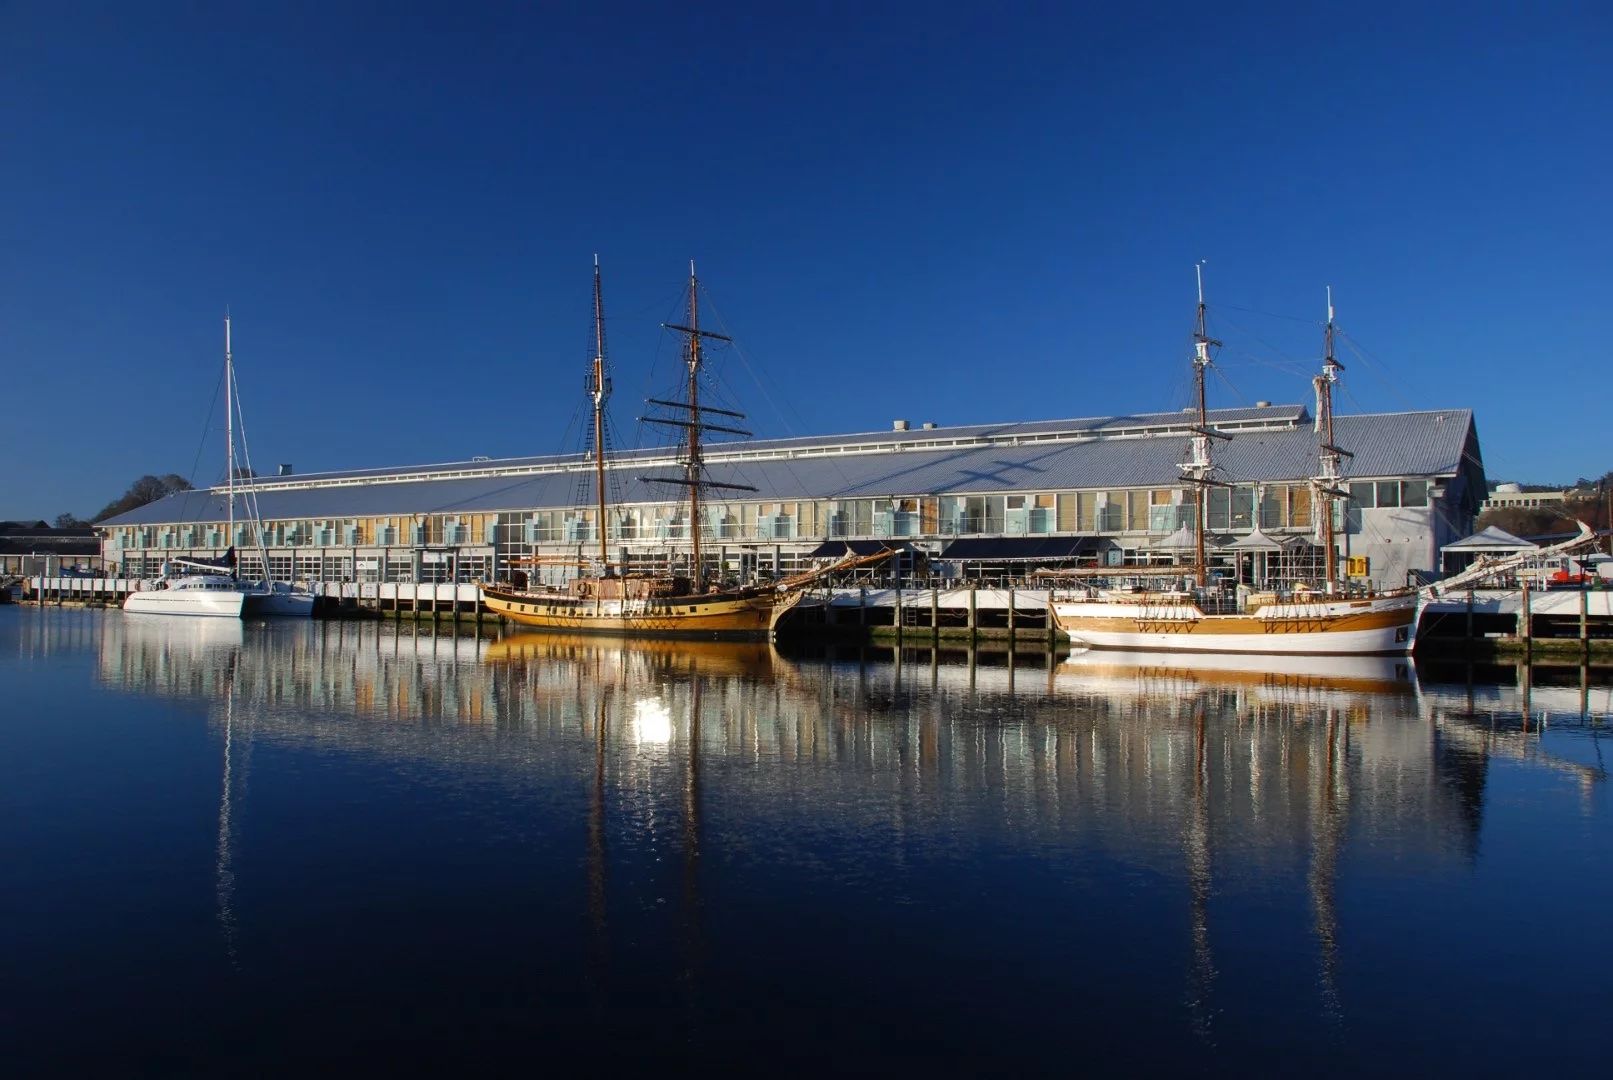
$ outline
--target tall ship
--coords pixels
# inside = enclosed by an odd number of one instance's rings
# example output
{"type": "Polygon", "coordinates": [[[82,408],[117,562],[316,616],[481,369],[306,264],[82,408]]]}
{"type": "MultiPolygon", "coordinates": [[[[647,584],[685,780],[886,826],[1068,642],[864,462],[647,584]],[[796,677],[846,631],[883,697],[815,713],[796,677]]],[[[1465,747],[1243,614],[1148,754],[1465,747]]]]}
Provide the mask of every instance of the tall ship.
{"type": "Polygon", "coordinates": [[[735,426],[744,414],[701,404],[700,386],[706,340],[731,340],[699,326],[699,283],[691,262],[687,302],[687,324],[665,326],[684,337],[682,352],[687,375],[683,400],[650,400],[670,415],[642,418],[680,433],[681,476],[641,478],[681,488],[687,497],[690,547],[686,566],[648,574],[611,562],[608,549],[605,414],[610,384],[606,359],[602,283],[597,257],[593,283],[594,351],[589,382],[598,549],[591,559],[577,561],[578,573],[562,586],[524,589],[507,582],[481,585],[482,601],[488,610],[525,627],[576,634],[772,641],[782,616],[801,601],[812,584],[835,571],[882,560],[888,553],[846,558],[832,565],[776,581],[735,587],[717,583],[703,551],[701,497],[710,490],[755,491],[751,486],[710,480],[705,474],[701,441],[707,431],[744,436],[751,433],[735,426]]]}
{"type": "MultiPolygon", "coordinates": [[[[1227,437],[1208,426],[1205,383],[1214,342],[1207,332],[1202,272],[1200,268],[1193,362],[1197,423],[1192,434],[1189,460],[1181,464],[1182,478],[1193,489],[1191,586],[1123,591],[1090,587],[1051,602],[1052,616],[1075,644],[1094,648],[1194,652],[1335,655],[1401,655],[1412,651],[1420,597],[1411,588],[1375,594],[1351,594],[1340,579],[1333,506],[1349,494],[1342,487],[1342,461],[1351,454],[1334,442],[1332,390],[1342,369],[1334,354],[1334,309],[1329,291],[1322,372],[1314,378],[1319,469],[1312,479],[1317,539],[1322,558],[1321,581],[1295,583],[1285,590],[1251,594],[1239,601],[1207,587],[1206,532],[1206,490],[1223,484],[1214,477],[1212,441],[1227,437]]],[[[1144,569],[1182,581],[1187,577],[1182,567],[1144,569]]]]}

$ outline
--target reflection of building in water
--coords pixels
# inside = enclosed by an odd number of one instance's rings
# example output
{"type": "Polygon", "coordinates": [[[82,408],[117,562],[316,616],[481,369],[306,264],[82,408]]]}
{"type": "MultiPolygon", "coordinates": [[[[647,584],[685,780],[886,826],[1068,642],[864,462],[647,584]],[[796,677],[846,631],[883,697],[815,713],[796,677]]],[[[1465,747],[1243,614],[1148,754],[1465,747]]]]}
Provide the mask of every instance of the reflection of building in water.
{"type": "Polygon", "coordinates": [[[1171,827],[1194,811],[1195,784],[1203,783],[1214,834],[1235,833],[1251,858],[1312,849],[1316,799],[1333,783],[1353,820],[1382,823],[1420,852],[1467,851],[1476,822],[1469,799],[1483,787],[1483,753],[1421,720],[1415,686],[1398,667],[1355,673],[1333,683],[1293,672],[1251,676],[1115,663],[1115,654],[1049,671],[966,665],[785,659],[769,646],[612,642],[539,635],[492,641],[365,623],[203,628],[199,622],[106,618],[99,661],[103,680],[138,690],[219,697],[227,667],[218,657],[239,655],[233,682],[237,713],[252,711],[255,737],[332,744],[461,764],[486,759],[512,768],[540,758],[521,743],[488,738],[518,735],[591,757],[604,694],[610,745],[631,748],[630,769],[611,774],[618,783],[665,783],[664,770],[696,740],[704,760],[775,766],[750,791],[726,789],[723,800],[755,795],[762,814],[801,802],[767,797],[782,787],[809,793],[819,811],[878,815],[889,799],[841,798],[840,788],[881,787],[921,824],[984,810],[981,798],[946,799],[949,790],[987,790],[1001,822],[1026,839],[1080,836],[1121,850],[1135,830],[1171,827]],[[692,693],[700,686],[700,722],[693,725],[692,693]],[[1341,747],[1328,737],[1329,723],[1346,735],[1341,747]]]}
{"type": "MultiPolygon", "coordinates": [[[[857,838],[834,849],[841,871],[878,877],[911,860],[973,847],[1103,857],[1168,883],[1184,901],[1190,999],[1197,1025],[1208,1034],[1216,974],[1215,894],[1251,880],[1286,880],[1309,900],[1320,995],[1331,1016],[1343,1012],[1332,971],[1343,947],[1334,893],[1354,835],[1371,834],[1375,852],[1430,862],[1466,859],[1475,848],[1490,761],[1529,735],[1479,725],[1473,697],[1419,687],[1401,661],[1360,661],[1348,669],[1240,670],[1217,657],[1188,669],[1171,657],[1091,654],[1048,668],[936,663],[897,653],[898,662],[784,657],[768,645],[631,642],[538,635],[491,641],[373,623],[298,623],[263,627],[208,620],[141,620],[112,616],[100,621],[100,676],[113,687],[212,701],[225,755],[218,829],[218,908],[231,941],[241,773],[253,742],[382,757],[399,777],[505,782],[524,791],[573,792],[576,824],[600,981],[607,976],[609,895],[634,888],[633,861],[667,859],[691,982],[701,969],[701,867],[716,838],[783,844],[816,830],[857,838]]],[[[1490,691],[1496,709],[1519,705],[1521,688],[1490,691]]]]}

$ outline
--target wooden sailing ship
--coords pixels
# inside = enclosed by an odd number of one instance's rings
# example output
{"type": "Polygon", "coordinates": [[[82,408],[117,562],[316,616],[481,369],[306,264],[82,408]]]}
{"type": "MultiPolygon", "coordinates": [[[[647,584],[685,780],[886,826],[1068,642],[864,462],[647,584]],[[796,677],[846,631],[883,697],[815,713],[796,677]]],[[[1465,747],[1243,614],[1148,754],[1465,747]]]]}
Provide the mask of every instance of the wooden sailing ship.
{"type": "Polygon", "coordinates": [[[1189,460],[1181,465],[1184,480],[1193,487],[1194,588],[1190,590],[1123,593],[1086,590],[1085,595],[1055,600],[1050,605],[1054,621],[1075,643],[1097,648],[1199,652],[1334,655],[1397,655],[1411,652],[1418,614],[1418,594],[1408,589],[1370,595],[1350,595],[1340,581],[1333,513],[1334,502],[1349,495],[1341,486],[1341,460],[1350,453],[1335,444],[1333,430],[1332,389],[1342,368],[1334,356],[1334,310],[1329,293],[1322,372],[1313,380],[1316,393],[1319,472],[1311,481],[1317,508],[1317,539],[1323,557],[1323,580],[1314,588],[1251,595],[1242,610],[1219,611],[1206,590],[1206,489],[1219,484],[1213,477],[1212,440],[1227,437],[1209,428],[1204,384],[1213,340],[1207,335],[1202,277],[1200,271],[1194,358],[1197,416],[1189,460]]]}
{"type": "Polygon", "coordinates": [[[584,560],[577,569],[583,571],[561,588],[520,588],[504,583],[482,586],[482,600],[487,609],[526,627],[569,633],[710,639],[771,640],[783,615],[801,601],[810,586],[830,573],[883,560],[888,553],[846,559],[793,577],[741,587],[723,587],[712,582],[702,550],[701,496],[711,490],[756,491],[747,485],[714,481],[705,476],[701,439],[706,432],[750,435],[732,424],[744,415],[700,403],[700,381],[706,341],[731,339],[699,327],[699,283],[691,262],[688,289],[687,324],[665,327],[684,336],[683,357],[687,372],[685,400],[650,400],[670,415],[643,419],[679,431],[682,444],[682,476],[641,478],[646,481],[673,485],[685,490],[689,509],[690,556],[686,572],[634,573],[610,561],[608,551],[605,410],[609,392],[600,270],[596,259],[594,278],[594,354],[590,383],[598,551],[595,560],[584,560]]]}

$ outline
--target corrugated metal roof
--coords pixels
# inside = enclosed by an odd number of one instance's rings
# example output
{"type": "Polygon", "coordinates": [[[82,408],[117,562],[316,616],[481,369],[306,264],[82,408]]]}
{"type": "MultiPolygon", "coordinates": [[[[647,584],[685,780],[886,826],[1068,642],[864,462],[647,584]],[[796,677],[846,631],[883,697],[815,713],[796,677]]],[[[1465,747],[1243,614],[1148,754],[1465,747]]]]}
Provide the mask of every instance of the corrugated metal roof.
{"type": "MultiPolygon", "coordinates": [[[[1191,438],[1181,433],[1013,444],[1013,439],[1076,431],[1099,432],[1181,425],[1181,413],[1074,421],[1052,421],[791,440],[723,444],[708,474],[715,481],[754,485],[759,491],[727,500],[810,499],[1169,486],[1178,483],[1191,438]],[[721,456],[790,447],[849,447],[876,439],[893,445],[889,450],[723,461],[721,456]],[[909,448],[916,438],[967,437],[967,433],[999,436],[993,443],[939,448],[909,448]]],[[[573,506],[579,474],[574,470],[528,475],[473,475],[508,470],[513,462],[585,465],[577,455],[463,463],[464,477],[409,480],[406,476],[445,471],[445,466],[382,470],[388,481],[362,482],[365,472],[321,475],[320,481],[341,477],[357,483],[263,491],[257,496],[261,515],[266,520],[519,510],[573,506]]],[[[1337,442],[1356,455],[1343,463],[1346,477],[1438,477],[1457,473],[1473,425],[1471,410],[1454,410],[1339,416],[1334,424],[1337,442]]],[[[1212,424],[1225,429],[1241,420],[1259,424],[1214,445],[1218,477],[1229,483],[1298,481],[1316,470],[1316,436],[1302,406],[1213,412],[1212,424]]],[[[224,520],[224,498],[216,491],[181,492],[108,521],[117,525],[224,520]]],[[[674,496],[665,485],[643,483],[644,473],[668,475],[666,468],[646,468],[645,459],[665,459],[665,450],[619,456],[612,468],[628,503],[669,502],[674,496]]],[[[278,485],[291,478],[264,478],[278,485]]]]}

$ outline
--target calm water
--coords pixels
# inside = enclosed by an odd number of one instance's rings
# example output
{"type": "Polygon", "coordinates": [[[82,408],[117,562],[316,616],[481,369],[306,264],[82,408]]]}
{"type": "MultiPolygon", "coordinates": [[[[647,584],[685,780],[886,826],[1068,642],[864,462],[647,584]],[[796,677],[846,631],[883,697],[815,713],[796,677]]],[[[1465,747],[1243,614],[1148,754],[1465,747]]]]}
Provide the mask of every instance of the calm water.
{"type": "Polygon", "coordinates": [[[520,636],[497,642],[373,624],[251,625],[0,607],[0,944],[0,1057],[9,1072],[209,1072],[411,1064],[453,1069],[697,1063],[772,1071],[923,1068],[933,1072],[1470,1072],[1606,1067],[1605,1020],[1613,1003],[1613,858],[1608,685],[1467,686],[1389,663],[1359,665],[1326,682],[1298,673],[1181,672],[1113,656],[1060,664],[782,655],[767,647],[632,645],[520,636]]]}

